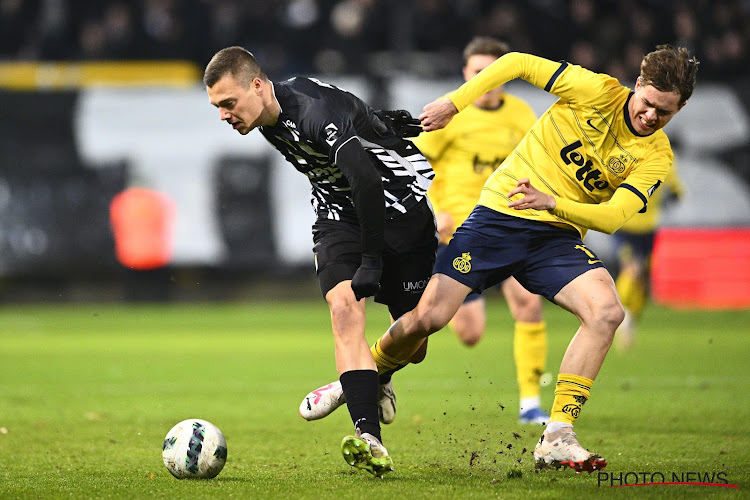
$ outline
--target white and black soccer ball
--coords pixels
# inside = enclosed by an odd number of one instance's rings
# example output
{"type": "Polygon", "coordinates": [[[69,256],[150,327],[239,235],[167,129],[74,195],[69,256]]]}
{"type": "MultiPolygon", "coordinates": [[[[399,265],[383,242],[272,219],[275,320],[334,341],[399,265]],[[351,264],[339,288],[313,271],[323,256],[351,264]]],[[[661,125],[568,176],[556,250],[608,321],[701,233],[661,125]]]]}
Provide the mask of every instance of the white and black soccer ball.
{"type": "Polygon", "coordinates": [[[227,457],[227,444],[222,432],[214,425],[207,421],[199,419],[188,419],[177,424],[169,431],[164,440],[162,454],[165,466],[173,476],[179,479],[193,478],[200,479],[208,479],[217,476],[224,467],[227,457]]]}

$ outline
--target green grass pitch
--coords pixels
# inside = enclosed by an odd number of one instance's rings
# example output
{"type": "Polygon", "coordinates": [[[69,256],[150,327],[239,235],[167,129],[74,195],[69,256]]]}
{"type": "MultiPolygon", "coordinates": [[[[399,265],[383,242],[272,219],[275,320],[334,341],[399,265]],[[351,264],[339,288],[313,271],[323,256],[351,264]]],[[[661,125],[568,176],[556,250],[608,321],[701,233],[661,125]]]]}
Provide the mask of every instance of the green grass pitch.
{"type": "MultiPolygon", "coordinates": [[[[2,306],[0,316],[0,498],[533,498],[584,498],[588,497],[663,498],[749,497],[750,485],[750,311],[707,312],[676,311],[654,306],[647,309],[634,349],[625,354],[611,351],[576,427],[582,444],[609,459],[608,474],[659,473],[674,482],[672,472],[693,482],[709,473],[739,487],[672,485],[609,488],[594,474],[576,475],[572,470],[534,472],[532,451],[541,429],[517,424],[517,393],[512,355],[512,325],[505,302],[491,297],[487,335],[475,348],[462,347],[448,329],[432,336],[427,360],[394,376],[398,405],[397,421],[384,428],[384,439],[397,469],[382,481],[346,465],[339,453],[340,439],[352,430],[345,407],[321,421],[305,422],[296,411],[305,393],[336,378],[328,312],[323,300],[235,304],[99,305],[64,305],[2,306]],[[188,418],[204,418],[220,427],[228,442],[228,463],[218,478],[207,481],[177,481],[165,470],[160,454],[163,437],[174,424],[188,418]]],[[[550,372],[556,374],[562,354],[578,324],[573,316],[547,303],[550,372]]],[[[373,342],[387,326],[384,308],[369,301],[368,339],[373,342]]],[[[545,406],[552,404],[552,385],[541,392],[545,406]]]]}

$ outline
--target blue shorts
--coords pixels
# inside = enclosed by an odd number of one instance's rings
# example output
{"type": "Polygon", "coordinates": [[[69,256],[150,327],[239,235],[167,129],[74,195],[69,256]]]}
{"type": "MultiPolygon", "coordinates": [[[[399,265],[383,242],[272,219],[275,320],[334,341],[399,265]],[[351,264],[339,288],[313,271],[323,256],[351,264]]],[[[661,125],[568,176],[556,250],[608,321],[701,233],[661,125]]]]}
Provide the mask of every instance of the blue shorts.
{"type": "Polygon", "coordinates": [[[482,206],[477,206],[463,224],[457,229],[445,250],[439,254],[434,272],[444,274],[466,285],[478,293],[513,276],[530,292],[541,295],[550,300],[565,286],[578,276],[592,269],[604,267],[602,261],[584,245],[577,231],[560,228],[550,224],[506,215],[482,206]]]}
{"type": "MultiPolygon", "coordinates": [[[[482,294],[474,291],[473,291],[468,294],[463,303],[466,304],[482,298],[482,294]]],[[[439,259],[442,253],[444,253],[449,245],[441,243],[438,248],[437,253],[437,259],[439,259]]],[[[501,285],[498,284],[494,287],[499,290],[500,290],[501,285]]]]}
{"type": "Polygon", "coordinates": [[[623,250],[627,249],[634,257],[645,262],[649,260],[653,251],[655,236],[655,232],[641,233],[632,233],[624,231],[618,231],[613,234],[615,244],[615,248],[618,253],[623,250]]]}

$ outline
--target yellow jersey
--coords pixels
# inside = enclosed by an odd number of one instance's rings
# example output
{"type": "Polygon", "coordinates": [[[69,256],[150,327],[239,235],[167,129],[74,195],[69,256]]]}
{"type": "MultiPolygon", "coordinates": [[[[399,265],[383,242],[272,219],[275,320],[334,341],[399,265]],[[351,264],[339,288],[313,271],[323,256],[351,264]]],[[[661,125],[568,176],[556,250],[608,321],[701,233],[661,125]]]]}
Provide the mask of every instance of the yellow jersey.
{"type": "Polygon", "coordinates": [[[666,178],[661,189],[657,190],[650,199],[648,210],[644,213],[638,213],[626,222],[618,231],[639,234],[646,234],[655,232],[659,225],[663,203],[663,198],[666,193],[671,193],[678,199],[683,196],[685,188],[678,174],[677,162],[675,161],[666,178]]]}
{"type": "Polygon", "coordinates": [[[513,95],[503,94],[502,104],[496,109],[485,109],[472,105],[459,114],[443,129],[422,133],[413,141],[432,165],[435,176],[427,193],[436,213],[447,212],[453,220],[454,226],[451,233],[466,219],[476,205],[481,191],[488,178],[515,148],[537,119],[534,111],[525,101],[513,95]]]}
{"type": "Polygon", "coordinates": [[[629,121],[628,102],[634,92],[609,75],[595,73],[576,65],[552,61],[528,54],[510,53],[500,58],[462,86],[449,97],[460,112],[479,96],[491,89],[519,77],[560,98],[540,118],[511,154],[485,183],[478,203],[494,210],[514,216],[544,222],[579,231],[583,238],[588,228],[608,233],[614,232],[640,209],[644,211],[653,192],[665,178],[673,163],[673,155],[667,135],[661,129],[647,136],[637,135],[629,121]],[[555,197],[557,208],[548,211],[508,209],[508,194],[521,178],[529,178],[534,187],[555,197]]]}

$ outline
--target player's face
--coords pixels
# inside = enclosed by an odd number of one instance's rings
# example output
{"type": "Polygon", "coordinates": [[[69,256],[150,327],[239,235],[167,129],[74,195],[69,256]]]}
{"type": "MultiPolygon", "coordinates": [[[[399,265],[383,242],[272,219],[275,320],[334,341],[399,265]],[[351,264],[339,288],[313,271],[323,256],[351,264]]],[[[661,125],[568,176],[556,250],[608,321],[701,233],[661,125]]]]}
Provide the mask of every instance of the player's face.
{"type": "Polygon", "coordinates": [[[211,87],[206,87],[210,103],[219,109],[220,119],[229,124],[242,135],[246,135],[256,127],[265,124],[260,121],[265,116],[263,99],[262,98],[264,85],[259,78],[253,79],[250,88],[244,88],[231,74],[227,74],[211,87]]]}
{"type": "MultiPolygon", "coordinates": [[[[467,60],[463,70],[463,74],[466,81],[471,79],[488,66],[498,59],[492,55],[476,54],[469,57],[467,60]]],[[[488,92],[475,101],[478,105],[495,106],[500,99],[503,91],[501,86],[488,92]]]]}
{"type": "Polygon", "coordinates": [[[635,92],[629,104],[629,112],[631,123],[638,134],[643,135],[648,135],[665,126],[681,108],[679,104],[680,97],[678,93],[661,91],[650,85],[644,85],[640,76],[636,83],[635,92]]]}

